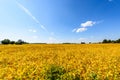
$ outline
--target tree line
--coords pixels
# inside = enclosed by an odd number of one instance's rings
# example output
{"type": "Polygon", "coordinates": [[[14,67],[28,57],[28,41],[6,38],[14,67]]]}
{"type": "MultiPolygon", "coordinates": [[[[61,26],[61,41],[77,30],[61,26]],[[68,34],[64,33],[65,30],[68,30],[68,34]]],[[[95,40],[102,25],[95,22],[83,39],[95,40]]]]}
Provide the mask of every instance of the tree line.
{"type": "Polygon", "coordinates": [[[104,43],[120,43],[120,39],[115,40],[105,39],[101,42],[104,43]]]}
{"type": "MultiPolygon", "coordinates": [[[[28,44],[28,42],[26,42],[20,39],[18,41],[14,41],[7,39],[5,39],[1,41],[0,40],[1,44],[17,44],[19,45],[24,44],[28,44]]],[[[101,42],[97,42],[100,43],[120,43],[120,39],[114,40],[109,39],[105,39],[101,42]]],[[[76,43],[61,43],[64,44],[78,44],[76,43]]],[[[87,44],[85,42],[81,42],[81,44],[87,44]]],[[[89,44],[92,44],[90,41],[89,44]]],[[[47,43],[42,43],[45,44],[47,43]]],[[[38,42],[38,44],[39,44],[39,43],[38,42]]]]}
{"type": "Polygon", "coordinates": [[[28,43],[20,39],[17,41],[12,41],[8,39],[5,39],[1,41],[1,44],[18,44],[19,45],[26,44],[28,43]]]}

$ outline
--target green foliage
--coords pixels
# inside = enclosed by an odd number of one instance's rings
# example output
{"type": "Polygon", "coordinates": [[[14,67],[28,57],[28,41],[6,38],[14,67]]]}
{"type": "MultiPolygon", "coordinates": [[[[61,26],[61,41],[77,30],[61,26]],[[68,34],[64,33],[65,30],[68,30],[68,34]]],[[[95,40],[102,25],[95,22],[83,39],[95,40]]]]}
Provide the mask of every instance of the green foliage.
{"type": "Polygon", "coordinates": [[[15,41],[10,41],[10,44],[15,44],[15,41]]]}
{"type": "Polygon", "coordinates": [[[81,42],[81,44],[85,44],[85,42],[81,42]]]}
{"type": "Polygon", "coordinates": [[[17,42],[13,41],[10,41],[9,39],[5,39],[0,42],[3,44],[19,44],[19,45],[23,44],[27,44],[29,43],[22,41],[24,40],[19,39],[17,42]]]}
{"type": "Polygon", "coordinates": [[[120,39],[114,40],[112,40],[108,39],[110,40],[105,39],[101,42],[104,43],[120,43],[120,39]]]}
{"type": "Polygon", "coordinates": [[[107,39],[105,39],[101,42],[104,43],[108,43],[107,39]]]}
{"type": "Polygon", "coordinates": [[[118,43],[120,43],[120,39],[119,39],[115,41],[118,43]]]}
{"type": "Polygon", "coordinates": [[[94,80],[98,80],[98,75],[95,73],[91,73],[90,76],[91,79],[94,80]]]}
{"type": "Polygon", "coordinates": [[[20,39],[14,44],[19,44],[20,45],[26,43],[22,40],[20,39]]]}
{"type": "Polygon", "coordinates": [[[66,73],[65,69],[63,67],[54,65],[51,65],[48,69],[47,71],[46,69],[45,75],[46,73],[45,78],[47,80],[63,80],[61,79],[62,77],[61,76],[66,73]]]}
{"type": "Polygon", "coordinates": [[[80,74],[72,72],[67,72],[64,67],[54,65],[50,65],[46,70],[45,68],[44,79],[47,80],[80,80],[80,74]]]}
{"type": "Polygon", "coordinates": [[[10,40],[9,39],[5,39],[0,42],[3,44],[9,44],[10,42],[10,40]]]}

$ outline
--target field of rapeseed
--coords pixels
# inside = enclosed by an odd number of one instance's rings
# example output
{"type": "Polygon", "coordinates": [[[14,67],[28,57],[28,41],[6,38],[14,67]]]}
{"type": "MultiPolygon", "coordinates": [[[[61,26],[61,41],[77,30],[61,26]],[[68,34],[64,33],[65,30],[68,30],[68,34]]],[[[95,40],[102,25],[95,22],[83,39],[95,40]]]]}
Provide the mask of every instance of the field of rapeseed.
{"type": "Polygon", "coordinates": [[[27,44],[25,45],[0,45],[0,79],[9,80],[55,80],[120,80],[120,44],[27,44]]]}

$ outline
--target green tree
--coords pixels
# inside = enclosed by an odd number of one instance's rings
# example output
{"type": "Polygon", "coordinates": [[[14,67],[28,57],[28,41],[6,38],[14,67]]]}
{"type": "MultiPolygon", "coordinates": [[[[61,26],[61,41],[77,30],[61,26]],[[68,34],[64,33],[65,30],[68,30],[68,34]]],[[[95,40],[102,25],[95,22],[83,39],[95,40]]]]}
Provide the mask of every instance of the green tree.
{"type": "Polygon", "coordinates": [[[115,41],[118,43],[120,43],[120,39],[119,39],[115,41]]]}
{"type": "Polygon", "coordinates": [[[108,43],[111,43],[112,41],[110,39],[106,42],[108,43]]]}
{"type": "Polygon", "coordinates": [[[108,41],[109,40],[105,39],[101,42],[104,43],[108,43],[108,41]]]}
{"type": "Polygon", "coordinates": [[[22,40],[20,39],[15,43],[18,44],[20,45],[26,43],[22,40]]]}
{"type": "Polygon", "coordinates": [[[81,42],[81,44],[85,44],[85,42],[81,42]]]}
{"type": "Polygon", "coordinates": [[[10,41],[10,44],[15,44],[15,41],[10,41]]]}
{"type": "Polygon", "coordinates": [[[3,44],[10,44],[10,40],[9,39],[5,39],[0,42],[3,44]]]}

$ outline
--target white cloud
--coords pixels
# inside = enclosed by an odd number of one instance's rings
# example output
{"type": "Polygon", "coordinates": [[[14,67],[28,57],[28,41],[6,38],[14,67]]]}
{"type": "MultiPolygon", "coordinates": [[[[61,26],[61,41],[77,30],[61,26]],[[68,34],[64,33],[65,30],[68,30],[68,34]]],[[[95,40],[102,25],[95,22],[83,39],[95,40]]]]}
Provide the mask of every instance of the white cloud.
{"type": "Polygon", "coordinates": [[[16,1],[17,5],[28,15],[38,24],[39,24],[42,29],[46,31],[48,30],[42,25],[41,24],[37,19],[35,16],[33,16],[31,12],[21,4],[20,3],[16,1]]]}
{"type": "Polygon", "coordinates": [[[97,23],[93,21],[86,21],[85,23],[81,23],[81,27],[87,27],[92,26],[97,23]]]}
{"type": "Polygon", "coordinates": [[[30,29],[27,31],[35,33],[38,31],[34,29],[30,29]]]}
{"type": "Polygon", "coordinates": [[[82,32],[87,30],[88,29],[83,27],[81,28],[76,29],[76,31],[77,33],[82,32]]]}
{"type": "Polygon", "coordinates": [[[72,30],[72,32],[76,32],[77,29],[76,28],[72,30]]]}
{"type": "Polygon", "coordinates": [[[87,31],[85,30],[89,29],[87,28],[92,26],[98,23],[94,21],[87,21],[85,22],[80,24],[80,27],[78,28],[73,29],[72,32],[76,32],[77,33],[87,31]]]}
{"type": "Polygon", "coordinates": [[[87,28],[83,27],[79,27],[81,28],[76,28],[71,31],[73,32],[77,32],[75,33],[83,32],[87,30],[87,28]]]}

